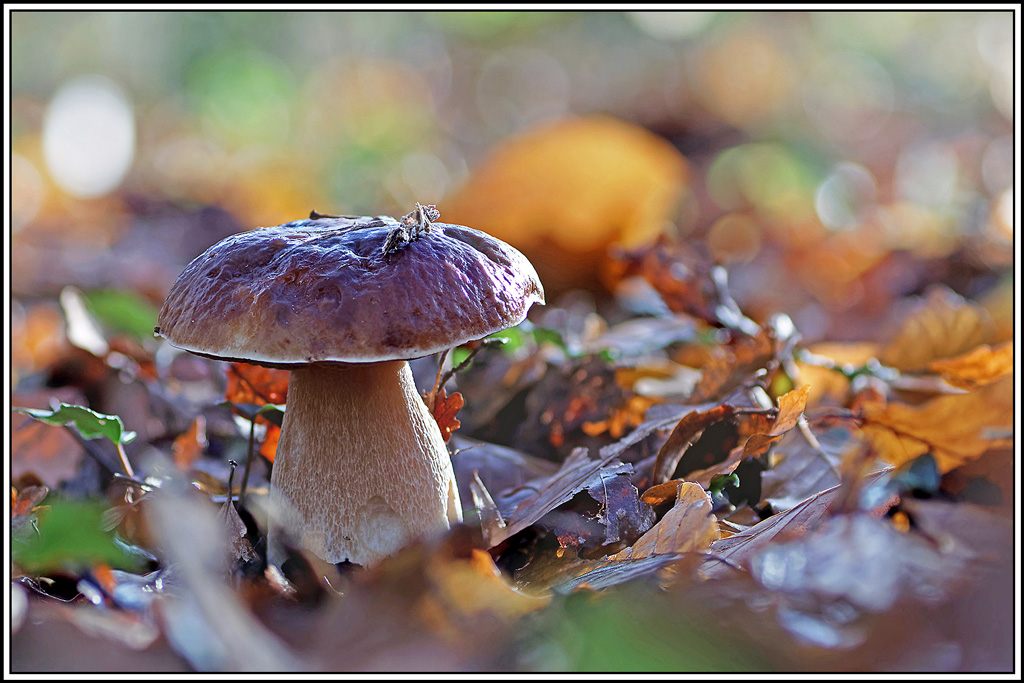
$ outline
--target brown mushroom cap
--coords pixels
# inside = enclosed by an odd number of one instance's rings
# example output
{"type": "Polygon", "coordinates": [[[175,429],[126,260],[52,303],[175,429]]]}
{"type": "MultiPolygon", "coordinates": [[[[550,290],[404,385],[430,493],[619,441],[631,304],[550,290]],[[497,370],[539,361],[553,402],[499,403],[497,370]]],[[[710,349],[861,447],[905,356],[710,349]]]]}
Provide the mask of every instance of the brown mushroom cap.
{"type": "Polygon", "coordinates": [[[385,255],[383,246],[390,232],[402,226],[393,217],[382,216],[303,219],[234,235],[212,246],[188,265],[173,285],[160,312],[157,332],[174,346],[206,356],[278,366],[289,366],[320,361],[363,362],[411,359],[447,349],[520,323],[533,302],[544,302],[543,288],[531,263],[515,248],[482,232],[458,225],[431,223],[430,230],[385,255]]]}

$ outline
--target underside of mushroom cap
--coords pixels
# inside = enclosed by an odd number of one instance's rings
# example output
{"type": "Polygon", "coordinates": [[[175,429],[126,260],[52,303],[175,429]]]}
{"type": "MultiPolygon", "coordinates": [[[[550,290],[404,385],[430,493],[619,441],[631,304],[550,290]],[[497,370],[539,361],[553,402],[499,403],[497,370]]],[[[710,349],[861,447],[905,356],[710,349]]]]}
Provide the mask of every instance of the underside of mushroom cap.
{"type": "Polygon", "coordinates": [[[483,337],[522,322],[533,302],[544,302],[543,288],[531,263],[515,248],[482,232],[461,226],[436,222],[391,250],[384,249],[390,235],[404,226],[390,216],[371,217],[328,217],[297,221],[234,235],[212,246],[185,269],[170,290],[160,313],[157,332],[177,347],[211,357],[281,366],[318,362],[368,362],[416,358],[483,337]]]}

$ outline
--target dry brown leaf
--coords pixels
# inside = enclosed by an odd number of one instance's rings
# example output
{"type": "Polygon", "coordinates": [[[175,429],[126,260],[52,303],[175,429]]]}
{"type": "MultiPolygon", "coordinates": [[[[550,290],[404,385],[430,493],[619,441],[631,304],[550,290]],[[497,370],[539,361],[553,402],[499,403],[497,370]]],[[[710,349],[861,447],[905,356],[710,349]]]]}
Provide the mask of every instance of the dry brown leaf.
{"type": "Polygon", "coordinates": [[[606,467],[623,467],[608,465],[614,456],[605,457],[599,460],[590,460],[586,448],[578,448],[573,450],[556,473],[541,482],[536,482],[537,490],[526,498],[522,500],[507,520],[507,525],[497,530],[489,540],[490,547],[494,546],[536,522],[550,511],[569,500],[577,493],[587,487],[591,480],[606,467]]]}
{"type": "Polygon", "coordinates": [[[805,407],[810,389],[809,385],[804,385],[778,398],[779,409],[775,420],[770,430],[753,434],[745,443],[743,451],[743,457],[756,457],[767,451],[771,444],[780,439],[784,434],[797,425],[805,407]]]}
{"type": "Polygon", "coordinates": [[[10,320],[11,359],[12,369],[27,375],[39,370],[51,364],[66,352],[67,344],[64,320],[59,308],[55,304],[47,302],[34,305],[23,311],[16,309],[10,320]]]}
{"type": "Polygon", "coordinates": [[[994,348],[987,345],[982,345],[967,353],[953,358],[936,360],[931,363],[930,370],[940,373],[947,383],[959,388],[971,390],[991,383],[1014,372],[1014,356],[1013,341],[1008,341],[994,348]]]}
{"type": "Polygon", "coordinates": [[[28,486],[19,490],[15,489],[12,485],[12,517],[27,515],[45,498],[49,491],[47,486],[28,486]]]}
{"type": "Polygon", "coordinates": [[[979,457],[987,450],[1012,445],[1013,439],[1001,434],[1013,428],[1014,408],[1013,376],[1009,376],[967,394],[944,395],[915,406],[900,403],[866,402],[861,406],[862,432],[872,445],[877,457],[897,466],[928,452],[935,457],[940,471],[944,473],[979,457]]]}
{"type": "MultiPolygon", "coordinates": [[[[69,430],[40,422],[21,412],[12,412],[10,419],[10,462],[12,479],[17,479],[29,473],[33,474],[44,484],[54,490],[58,489],[62,482],[76,476],[85,451],[69,430]]],[[[11,402],[15,406],[42,409],[49,408],[49,402],[55,399],[68,403],[81,405],[86,401],[79,392],[67,386],[48,393],[38,392],[20,392],[13,394],[11,402]]],[[[110,458],[112,468],[114,459],[110,458]]]]}
{"type": "Polygon", "coordinates": [[[906,318],[897,332],[880,353],[879,360],[884,364],[902,371],[926,370],[933,361],[958,356],[978,347],[994,341],[995,328],[990,316],[984,308],[961,297],[948,289],[936,287],[931,289],[916,311],[906,318]]]}
{"type": "Polygon", "coordinates": [[[668,480],[672,475],[686,451],[695,443],[709,426],[731,418],[735,409],[727,403],[704,410],[694,409],[680,419],[659,451],[653,467],[651,483],[655,485],[668,480]]]}
{"type": "Polygon", "coordinates": [[[689,472],[684,476],[685,481],[699,484],[702,488],[707,489],[710,485],[711,480],[716,476],[721,475],[727,475],[733,473],[740,464],[746,459],[744,448],[732,448],[723,460],[708,467],[695,470],[689,472]]]}
{"type": "Polygon", "coordinates": [[[702,375],[693,394],[687,402],[693,404],[720,399],[752,379],[756,373],[777,363],[777,350],[774,335],[769,328],[761,328],[755,336],[738,335],[727,344],[718,348],[716,353],[702,368],[702,375]]]}
{"type": "Polygon", "coordinates": [[[719,537],[718,524],[712,512],[712,504],[710,498],[700,485],[684,481],[679,487],[675,505],[661,520],[645,533],[630,547],[612,556],[611,559],[618,561],[634,561],[657,555],[674,555],[683,553],[704,551],[719,537]]]}

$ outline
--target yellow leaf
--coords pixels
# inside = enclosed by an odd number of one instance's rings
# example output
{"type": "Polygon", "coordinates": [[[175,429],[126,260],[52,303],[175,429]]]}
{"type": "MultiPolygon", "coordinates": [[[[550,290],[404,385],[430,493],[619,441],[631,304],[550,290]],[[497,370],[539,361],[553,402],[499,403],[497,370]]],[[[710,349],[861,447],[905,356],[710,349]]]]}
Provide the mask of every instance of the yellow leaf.
{"type": "Polygon", "coordinates": [[[447,612],[466,616],[490,612],[508,621],[548,605],[549,600],[544,597],[529,596],[515,589],[507,583],[487,552],[473,548],[468,558],[438,558],[425,568],[436,588],[436,596],[447,612]]]}
{"type": "Polygon", "coordinates": [[[1013,428],[1013,376],[1007,376],[967,394],[943,395],[918,405],[873,402],[862,405],[862,432],[872,445],[878,457],[894,465],[900,465],[927,452],[934,454],[941,472],[946,472],[979,457],[989,449],[1012,445],[1013,439],[1004,435],[1013,428]]]}
{"type": "Polygon", "coordinates": [[[930,367],[932,371],[940,373],[945,381],[954,386],[968,390],[987,385],[1014,372],[1014,359],[1013,342],[1009,341],[994,348],[987,345],[980,346],[968,353],[949,359],[933,361],[930,367]]]}
{"type": "Polygon", "coordinates": [[[950,290],[936,287],[930,291],[918,309],[906,318],[898,331],[879,355],[879,360],[884,364],[902,371],[924,370],[935,360],[957,356],[994,340],[995,327],[987,311],[980,306],[961,297],[950,290]]]}

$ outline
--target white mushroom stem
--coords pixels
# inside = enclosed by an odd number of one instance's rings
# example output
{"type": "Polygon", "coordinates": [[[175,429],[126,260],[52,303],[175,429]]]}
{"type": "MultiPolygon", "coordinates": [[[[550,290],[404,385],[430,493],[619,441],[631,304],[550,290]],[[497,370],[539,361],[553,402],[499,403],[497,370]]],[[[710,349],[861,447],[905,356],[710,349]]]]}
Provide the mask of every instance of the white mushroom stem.
{"type": "MultiPolygon", "coordinates": [[[[331,563],[348,560],[366,567],[379,561],[415,538],[441,533],[462,518],[459,497],[451,461],[439,429],[416,390],[409,364],[405,360],[358,364],[336,363],[310,365],[291,371],[285,415],[272,473],[272,499],[289,512],[286,527],[299,537],[292,539],[331,563]]],[[[271,562],[279,558],[279,530],[272,525],[270,533],[271,562]]]]}

